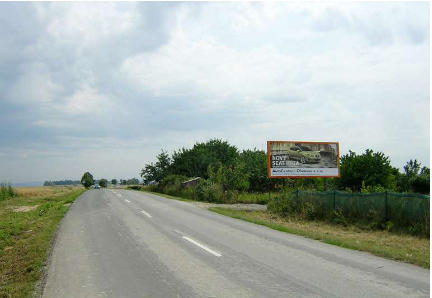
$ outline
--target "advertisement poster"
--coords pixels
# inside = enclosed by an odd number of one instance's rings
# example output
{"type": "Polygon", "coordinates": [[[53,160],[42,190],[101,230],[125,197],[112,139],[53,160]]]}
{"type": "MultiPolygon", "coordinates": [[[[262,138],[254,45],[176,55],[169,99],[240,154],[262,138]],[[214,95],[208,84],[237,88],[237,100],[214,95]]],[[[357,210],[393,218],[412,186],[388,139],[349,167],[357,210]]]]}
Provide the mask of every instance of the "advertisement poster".
{"type": "Polygon", "coordinates": [[[313,142],[291,141],[267,141],[268,175],[269,178],[295,178],[318,177],[340,177],[339,146],[339,142],[313,142]]]}

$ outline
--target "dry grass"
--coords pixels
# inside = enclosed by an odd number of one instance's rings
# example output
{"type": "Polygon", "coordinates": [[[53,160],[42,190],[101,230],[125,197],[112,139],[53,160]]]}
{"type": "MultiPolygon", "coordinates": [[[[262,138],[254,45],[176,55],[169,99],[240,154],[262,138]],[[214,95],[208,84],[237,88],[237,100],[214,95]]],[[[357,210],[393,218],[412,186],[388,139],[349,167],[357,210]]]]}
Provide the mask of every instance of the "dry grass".
{"type": "Polygon", "coordinates": [[[380,231],[364,230],[354,226],[345,227],[321,221],[304,221],[291,218],[283,218],[264,211],[247,211],[233,210],[218,208],[210,208],[210,210],[222,214],[269,227],[281,231],[304,236],[308,238],[315,239],[326,243],[357,250],[369,252],[378,256],[413,264],[426,268],[430,268],[430,239],[401,234],[396,234],[385,231],[380,231]]]}
{"type": "Polygon", "coordinates": [[[83,186],[37,186],[35,187],[14,187],[14,189],[18,194],[21,198],[45,198],[54,197],[72,192],[79,189],[83,189],[83,186]]]}

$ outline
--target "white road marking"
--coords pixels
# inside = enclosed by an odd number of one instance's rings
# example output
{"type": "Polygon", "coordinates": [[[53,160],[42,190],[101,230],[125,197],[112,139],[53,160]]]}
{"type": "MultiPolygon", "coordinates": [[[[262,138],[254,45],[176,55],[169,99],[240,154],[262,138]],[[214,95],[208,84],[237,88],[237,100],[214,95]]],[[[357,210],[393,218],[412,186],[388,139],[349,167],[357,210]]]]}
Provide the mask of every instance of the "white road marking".
{"type": "Polygon", "coordinates": [[[124,200],[129,203],[130,203],[130,201],[126,199],[124,200]]]}
{"type": "Polygon", "coordinates": [[[118,196],[121,197],[120,193],[118,196]]]}
{"type": "Polygon", "coordinates": [[[153,217],[151,215],[146,212],[142,210],[140,212],[144,214],[150,218],[153,217]]]}
{"type": "Polygon", "coordinates": [[[210,253],[216,256],[216,257],[220,257],[223,256],[219,253],[205,246],[190,238],[185,236],[182,236],[182,238],[194,244],[210,253]]]}

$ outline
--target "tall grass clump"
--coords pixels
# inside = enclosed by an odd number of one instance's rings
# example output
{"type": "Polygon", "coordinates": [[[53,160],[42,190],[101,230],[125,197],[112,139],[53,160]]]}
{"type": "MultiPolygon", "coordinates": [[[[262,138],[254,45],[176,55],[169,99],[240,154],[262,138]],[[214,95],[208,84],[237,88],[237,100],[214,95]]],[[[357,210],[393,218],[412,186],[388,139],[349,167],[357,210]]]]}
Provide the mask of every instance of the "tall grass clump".
{"type": "Polygon", "coordinates": [[[6,182],[2,182],[4,183],[0,183],[0,201],[6,200],[17,196],[17,194],[15,190],[13,188],[10,182],[7,185],[6,182]]]}
{"type": "Polygon", "coordinates": [[[284,192],[279,195],[275,196],[268,202],[267,206],[267,210],[271,213],[284,217],[293,217],[304,220],[324,219],[326,214],[323,211],[323,207],[320,202],[302,201],[297,200],[297,198],[294,193],[290,192],[284,192]]]}

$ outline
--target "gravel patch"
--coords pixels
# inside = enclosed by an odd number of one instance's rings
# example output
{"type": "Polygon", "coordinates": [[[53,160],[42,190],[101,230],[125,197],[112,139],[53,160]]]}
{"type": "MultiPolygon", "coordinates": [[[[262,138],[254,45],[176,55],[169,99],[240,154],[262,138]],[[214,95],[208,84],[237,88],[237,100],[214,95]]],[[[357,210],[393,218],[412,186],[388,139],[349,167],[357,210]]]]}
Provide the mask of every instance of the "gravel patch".
{"type": "Polygon", "coordinates": [[[13,208],[13,211],[16,212],[26,212],[31,211],[37,209],[37,207],[40,205],[35,205],[33,206],[23,206],[15,208],[13,208]]]}
{"type": "Polygon", "coordinates": [[[201,208],[206,209],[210,208],[211,207],[217,207],[231,209],[237,210],[258,211],[264,211],[268,210],[266,205],[252,204],[217,204],[213,203],[197,202],[191,202],[191,204],[193,204],[201,208]]]}

